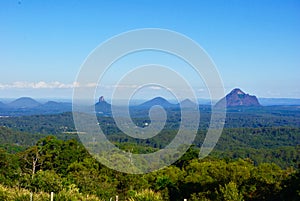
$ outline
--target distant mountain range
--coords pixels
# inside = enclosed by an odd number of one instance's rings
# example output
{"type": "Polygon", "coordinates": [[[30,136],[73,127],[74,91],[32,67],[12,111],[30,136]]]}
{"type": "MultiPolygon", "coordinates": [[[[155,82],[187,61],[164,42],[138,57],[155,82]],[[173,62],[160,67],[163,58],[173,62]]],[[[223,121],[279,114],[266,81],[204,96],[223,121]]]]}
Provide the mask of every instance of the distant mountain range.
{"type": "MultiPolygon", "coordinates": [[[[8,103],[0,102],[0,116],[21,116],[25,115],[46,114],[54,114],[72,111],[72,102],[63,102],[49,101],[45,103],[41,103],[29,97],[23,97],[12,101],[8,103]]],[[[216,105],[221,104],[225,99],[227,108],[242,107],[256,107],[278,105],[283,105],[300,106],[300,99],[274,98],[262,98],[258,99],[256,96],[247,94],[240,89],[234,89],[222,99],[216,103],[216,105]]],[[[159,105],[167,110],[173,110],[180,109],[180,105],[184,108],[191,108],[199,106],[199,104],[197,104],[188,99],[183,100],[181,103],[171,103],[167,100],[161,97],[157,97],[150,100],[137,105],[130,106],[131,111],[139,111],[140,114],[143,111],[149,110],[152,106],[159,105]]],[[[94,106],[96,112],[100,115],[111,116],[111,104],[105,101],[104,97],[102,95],[94,106]]],[[[203,103],[207,104],[206,109],[210,107],[208,103],[209,101],[206,102],[202,100],[203,103]]],[[[201,105],[200,108],[201,111],[201,105]]]]}
{"type": "MultiPolygon", "coordinates": [[[[151,107],[156,106],[158,105],[162,107],[166,110],[173,110],[180,109],[180,107],[185,108],[192,108],[199,107],[199,105],[195,103],[188,99],[186,99],[179,103],[171,103],[167,100],[161,97],[157,97],[150,100],[137,105],[131,106],[130,107],[130,112],[134,114],[139,116],[140,113],[145,113],[146,110],[148,112],[151,107]]],[[[97,114],[102,115],[109,116],[112,114],[111,109],[111,104],[107,103],[102,96],[101,98],[100,96],[98,103],[95,104],[95,110],[97,114]]],[[[120,108],[123,106],[119,106],[120,108]]]]}
{"type": "Polygon", "coordinates": [[[296,105],[300,105],[300,99],[290,98],[258,98],[259,101],[261,105],[265,106],[280,105],[290,105],[288,106],[296,105]]]}
{"type": "Polygon", "coordinates": [[[72,111],[72,103],[62,102],[49,101],[43,104],[31,98],[27,97],[23,97],[6,104],[2,102],[0,102],[0,116],[21,116],[25,115],[44,114],[53,114],[67,112],[72,111]]]}
{"type": "Polygon", "coordinates": [[[15,108],[19,108],[17,109],[24,108],[33,108],[41,105],[42,104],[33,99],[28,97],[23,97],[18,99],[17,99],[8,104],[8,107],[15,108]]]}

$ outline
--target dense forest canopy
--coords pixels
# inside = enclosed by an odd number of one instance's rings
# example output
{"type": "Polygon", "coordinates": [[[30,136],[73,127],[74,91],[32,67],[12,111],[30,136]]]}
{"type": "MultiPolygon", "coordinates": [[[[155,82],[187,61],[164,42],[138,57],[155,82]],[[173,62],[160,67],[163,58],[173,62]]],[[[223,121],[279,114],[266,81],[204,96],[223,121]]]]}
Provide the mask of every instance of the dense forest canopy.
{"type": "MultiPolygon", "coordinates": [[[[73,139],[65,141],[49,136],[39,140],[35,145],[15,154],[10,154],[1,148],[0,155],[1,160],[0,173],[0,198],[5,199],[19,189],[24,189],[22,194],[24,199],[29,197],[29,192],[36,192],[36,196],[41,200],[46,200],[49,193],[54,192],[59,196],[73,196],[75,200],[84,199],[88,195],[93,195],[92,200],[107,200],[117,195],[123,200],[140,200],[139,197],[148,196],[150,200],[182,200],[186,198],[190,200],[297,200],[299,196],[300,173],[298,169],[291,168],[283,169],[273,163],[262,163],[255,165],[251,158],[239,159],[220,159],[209,157],[201,160],[197,158],[198,150],[192,147],[181,159],[171,166],[154,172],[142,175],[136,175],[121,173],[110,169],[104,166],[91,157],[80,143],[73,139]],[[77,193],[69,193],[74,191],[77,193]]],[[[151,151],[150,147],[139,146],[135,151],[139,153],[151,151]]],[[[122,144],[124,149],[130,148],[132,144],[122,144]]]]}
{"type": "MultiPolygon", "coordinates": [[[[209,108],[202,110],[198,133],[192,147],[177,161],[172,165],[151,173],[140,175],[125,174],[107,168],[92,157],[83,146],[77,136],[71,113],[10,117],[0,117],[0,200],[28,200],[32,192],[35,200],[49,200],[50,192],[54,192],[57,200],[114,200],[116,195],[119,196],[119,200],[211,200],[300,200],[300,173],[299,169],[300,153],[300,112],[287,107],[272,108],[262,107],[260,108],[233,108],[228,111],[223,132],[213,152],[206,159],[198,159],[199,152],[208,127],[210,116],[209,108]]],[[[168,119],[164,128],[157,136],[145,140],[132,138],[122,133],[116,125],[113,118],[101,116],[97,117],[99,124],[109,140],[122,150],[133,153],[152,153],[166,146],[174,137],[178,130],[180,115],[176,109],[168,112],[168,119]]],[[[141,115],[143,111],[138,111],[137,115],[132,118],[138,126],[142,126],[149,121],[149,117],[141,115]]]]}

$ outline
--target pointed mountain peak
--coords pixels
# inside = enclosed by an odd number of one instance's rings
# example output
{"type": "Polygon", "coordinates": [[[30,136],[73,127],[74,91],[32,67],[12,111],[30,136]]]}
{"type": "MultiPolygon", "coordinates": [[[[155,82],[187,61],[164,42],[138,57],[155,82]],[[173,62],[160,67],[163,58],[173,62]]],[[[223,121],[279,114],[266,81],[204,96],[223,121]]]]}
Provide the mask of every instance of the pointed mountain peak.
{"type": "Polygon", "coordinates": [[[101,102],[105,102],[104,96],[100,96],[99,99],[99,104],[101,102]]]}
{"type": "Polygon", "coordinates": [[[101,105],[107,107],[105,106],[111,107],[111,105],[107,102],[105,101],[104,96],[100,96],[98,102],[94,105],[101,105]]]}
{"type": "Polygon", "coordinates": [[[102,114],[107,115],[111,114],[111,104],[107,103],[104,98],[104,96],[101,96],[100,95],[99,100],[95,105],[95,111],[98,113],[102,114]]]}
{"type": "Polygon", "coordinates": [[[241,90],[242,89],[237,88],[233,89],[230,93],[230,94],[234,94],[245,95],[245,93],[241,90]]]}
{"type": "Polygon", "coordinates": [[[245,107],[254,106],[260,106],[260,104],[256,96],[247,94],[242,91],[241,89],[237,88],[234,89],[216,104],[216,106],[224,104],[225,99],[226,101],[226,106],[229,107],[234,107],[241,106],[245,107]]]}

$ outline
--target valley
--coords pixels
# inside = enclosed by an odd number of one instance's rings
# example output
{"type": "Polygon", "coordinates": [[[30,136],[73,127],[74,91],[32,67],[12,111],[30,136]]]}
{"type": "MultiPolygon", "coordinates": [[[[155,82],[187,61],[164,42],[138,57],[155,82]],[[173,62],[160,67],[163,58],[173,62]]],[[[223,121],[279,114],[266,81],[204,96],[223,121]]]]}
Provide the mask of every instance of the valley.
{"type": "MultiPolygon", "coordinates": [[[[13,104],[17,109],[9,111],[5,106],[1,106],[0,131],[0,198],[15,200],[17,193],[27,198],[32,191],[36,200],[47,200],[53,190],[63,201],[65,196],[77,200],[88,200],[86,196],[91,200],[107,200],[117,195],[122,199],[139,199],[137,195],[152,197],[151,200],[182,200],[186,198],[190,200],[208,200],[223,199],[226,195],[225,188],[229,193],[236,191],[236,199],[253,200],[297,200],[298,196],[292,185],[299,184],[300,138],[300,107],[296,105],[284,105],[262,106],[255,101],[253,106],[250,99],[239,90],[235,90],[234,101],[228,100],[234,105],[228,105],[224,127],[222,134],[215,147],[208,157],[199,160],[199,153],[210,123],[212,105],[197,105],[187,100],[181,103],[185,109],[198,107],[200,114],[200,119],[198,131],[192,145],[182,157],[170,166],[142,176],[122,173],[106,167],[91,156],[81,142],[73,121],[73,114],[70,110],[71,105],[66,103],[48,102],[44,104],[40,104],[32,99],[21,99],[25,105],[19,105],[19,100],[9,104],[11,109],[13,104]],[[242,101],[246,97],[247,105],[242,101]],[[75,188],[77,193],[71,193],[75,188]]],[[[133,122],[140,127],[145,127],[152,124],[148,114],[150,108],[158,104],[166,110],[167,119],[161,132],[149,139],[137,139],[124,134],[117,126],[111,111],[111,105],[102,98],[94,105],[95,113],[90,115],[97,115],[98,124],[104,133],[107,139],[124,152],[136,154],[147,154],[156,152],[165,147],[174,139],[180,126],[181,114],[180,104],[172,103],[162,97],[158,97],[138,105],[130,106],[129,110],[133,122]]],[[[118,154],[110,157],[119,158],[118,154]]]]}

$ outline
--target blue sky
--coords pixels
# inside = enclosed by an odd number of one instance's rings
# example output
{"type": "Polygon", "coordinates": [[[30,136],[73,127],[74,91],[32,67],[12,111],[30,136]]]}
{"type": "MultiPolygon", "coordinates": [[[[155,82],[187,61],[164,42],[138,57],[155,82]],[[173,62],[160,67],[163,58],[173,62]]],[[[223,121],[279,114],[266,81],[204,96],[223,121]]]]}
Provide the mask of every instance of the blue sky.
{"type": "MultiPolygon", "coordinates": [[[[263,97],[281,97],[300,98],[300,83],[299,79],[300,71],[300,2],[296,0],[278,1],[274,0],[228,1],[161,1],[157,0],[147,1],[143,0],[127,1],[49,1],[10,0],[12,1],[0,1],[0,66],[1,70],[0,91],[0,98],[31,96],[35,98],[71,98],[73,83],[82,63],[92,50],[104,41],[116,35],[133,29],[148,28],[158,28],[169,29],[184,34],[198,43],[210,56],[216,65],[223,80],[226,92],[237,86],[248,93],[263,97]]],[[[205,97],[206,93],[204,92],[198,96],[205,97]]]]}

